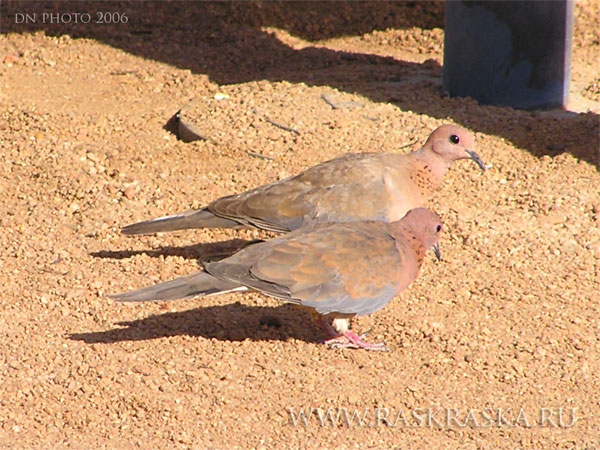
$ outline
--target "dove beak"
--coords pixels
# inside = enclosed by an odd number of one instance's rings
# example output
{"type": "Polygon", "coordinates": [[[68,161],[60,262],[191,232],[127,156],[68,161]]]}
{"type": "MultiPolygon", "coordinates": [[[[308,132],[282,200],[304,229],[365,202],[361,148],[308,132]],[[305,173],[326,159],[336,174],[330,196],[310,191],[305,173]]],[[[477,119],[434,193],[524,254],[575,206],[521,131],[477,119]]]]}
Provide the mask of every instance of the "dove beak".
{"type": "Polygon", "coordinates": [[[486,171],[486,166],[485,164],[476,152],[471,150],[465,150],[469,156],[469,159],[473,160],[480,167],[482,171],[486,171]]]}
{"type": "Polygon", "coordinates": [[[438,242],[433,245],[433,250],[436,257],[439,262],[441,259],[441,255],[438,242]]]}

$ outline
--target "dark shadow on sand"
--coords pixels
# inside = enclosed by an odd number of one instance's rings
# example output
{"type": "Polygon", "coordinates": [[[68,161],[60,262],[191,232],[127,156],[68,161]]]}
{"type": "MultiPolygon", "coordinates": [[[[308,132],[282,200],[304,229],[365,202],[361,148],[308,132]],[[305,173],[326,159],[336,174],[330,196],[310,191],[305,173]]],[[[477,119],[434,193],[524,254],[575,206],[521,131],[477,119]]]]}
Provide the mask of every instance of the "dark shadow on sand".
{"type": "Polygon", "coordinates": [[[110,259],[126,259],[138,255],[147,255],[154,258],[172,256],[182,257],[186,259],[195,259],[199,261],[217,260],[227,257],[248,246],[263,241],[259,240],[230,239],[232,240],[219,242],[201,243],[185,246],[167,246],[149,250],[118,250],[114,251],[104,250],[90,253],[91,257],[110,259]]]}
{"type": "Polygon", "coordinates": [[[4,1],[2,7],[2,33],[22,33],[42,30],[48,35],[69,35],[74,38],[91,38],[138,56],[166,63],[199,74],[205,74],[215,83],[223,85],[261,80],[285,81],[361,94],[376,102],[389,102],[402,109],[440,119],[447,118],[476,131],[502,137],[538,157],[545,155],[553,156],[566,152],[597,166],[599,162],[600,117],[594,113],[568,115],[558,118],[505,108],[478,106],[478,114],[464,112],[464,103],[445,97],[441,91],[442,68],[437,62],[413,63],[379,55],[333,50],[312,45],[296,49],[282,42],[265,27],[277,27],[309,41],[342,36],[359,36],[374,30],[399,29],[413,27],[428,29],[443,27],[443,2],[138,2],[4,1]],[[85,12],[93,18],[98,11],[114,11],[126,14],[129,22],[114,24],[60,24],[42,23],[42,14],[85,12]],[[16,14],[37,14],[35,23],[16,23],[16,14]]]}
{"type": "MultiPolygon", "coordinates": [[[[89,344],[103,343],[107,344],[124,341],[141,341],[183,335],[228,341],[242,341],[248,339],[255,341],[281,340],[296,339],[313,343],[320,342],[327,337],[311,320],[307,312],[295,306],[287,304],[275,307],[249,306],[236,302],[228,305],[195,308],[181,312],[171,312],[153,315],[143,319],[117,323],[118,327],[104,331],[73,333],[69,339],[83,341],[89,344]]],[[[134,304],[130,307],[142,307],[142,304],[134,304]]]]}

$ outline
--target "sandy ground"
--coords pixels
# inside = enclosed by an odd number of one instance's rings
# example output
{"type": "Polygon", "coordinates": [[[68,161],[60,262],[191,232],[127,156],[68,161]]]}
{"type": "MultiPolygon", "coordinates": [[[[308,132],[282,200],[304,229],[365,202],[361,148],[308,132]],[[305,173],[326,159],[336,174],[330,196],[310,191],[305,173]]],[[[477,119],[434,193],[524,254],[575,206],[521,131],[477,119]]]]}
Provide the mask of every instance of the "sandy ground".
{"type": "Polygon", "coordinates": [[[600,449],[600,282],[599,65],[600,37],[598,4],[592,0],[577,2],[572,68],[572,108],[589,113],[553,114],[481,106],[469,99],[450,99],[440,94],[443,41],[443,4],[435,3],[276,4],[3,2],[0,42],[0,212],[0,283],[0,447],[9,448],[389,448],[600,449]],[[433,128],[443,123],[458,123],[476,132],[477,151],[492,168],[484,173],[467,160],[455,164],[430,206],[441,214],[447,226],[442,240],[443,262],[428,256],[420,278],[382,312],[356,321],[353,327],[389,344],[389,354],[327,349],[319,342],[325,337],[305,312],[255,293],[167,303],[128,305],[115,304],[106,296],[197,271],[200,260],[267,234],[256,231],[203,230],[130,238],[119,235],[121,225],[206,204],[213,199],[285,177],[321,161],[349,151],[409,151],[421,144],[433,128]],[[128,23],[43,24],[41,13],[89,13],[94,21],[98,11],[118,12],[128,23]],[[173,134],[168,120],[184,106],[208,139],[185,144],[173,134]],[[35,13],[37,23],[15,24],[15,13],[35,13]],[[339,102],[356,102],[334,110],[322,98],[322,93],[339,102]],[[217,104],[212,98],[219,92],[230,96],[217,104]],[[297,133],[272,125],[271,120],[295,129],[297,133]]]}

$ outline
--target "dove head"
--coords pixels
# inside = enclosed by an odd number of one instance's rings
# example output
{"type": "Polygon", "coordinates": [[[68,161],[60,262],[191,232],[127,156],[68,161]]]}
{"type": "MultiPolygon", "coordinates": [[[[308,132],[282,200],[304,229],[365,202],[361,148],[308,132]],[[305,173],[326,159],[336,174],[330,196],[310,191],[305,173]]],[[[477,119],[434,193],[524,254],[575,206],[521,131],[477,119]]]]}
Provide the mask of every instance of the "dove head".
{"type": "Polygon", "coordinates": [[[424,152],[429,152],[437,157],[438,164],[441,162],[447,168],[455,161],[461,159],[472,159],[482,170],[486,170],[486,166],[479,156],[474,150],[474,137],[471,132],[462,127],[455,125],[446,124],[439,127],[428,138],[423,148],[424,152]]]}
{"type": "Polygon", "coordinates": [[[438,242],[438,238],[442,229],[443,224],[440,217],[434,212],[425,208],[416,208],[409,211],[399,222],[419,240],[423,246],[425,250],[433,249],[438,261],[441,257],[438,242]]]}

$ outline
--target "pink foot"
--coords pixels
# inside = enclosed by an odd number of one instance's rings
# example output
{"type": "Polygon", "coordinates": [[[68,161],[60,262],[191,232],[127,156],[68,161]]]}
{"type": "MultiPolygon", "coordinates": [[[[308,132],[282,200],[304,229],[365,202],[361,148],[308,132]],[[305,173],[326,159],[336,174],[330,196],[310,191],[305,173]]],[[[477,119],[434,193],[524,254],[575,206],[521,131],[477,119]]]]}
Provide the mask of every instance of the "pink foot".
{"type": "Polygon", "coordinates": [[[322,319],[317,321],[331,337],[323,342],[330,348],[361,348],[366,350],[379,351],[390,351],[385,345],[385,343],[369,343],[364,341],[366,333],[360,335],[360,336],[349,330],[340,334],[334,329],[328,321],[322,319]]]}
{"type": "Polygon", "coordinates": [[[384,342],[378,343],[368,343],[363,340],[366,336],[366,334],[358,335],[351,331],[346,331],[345,333],[336,336],[323,342],[330,348],[360,348],[373,351],[389,351],[384,342]]]}

